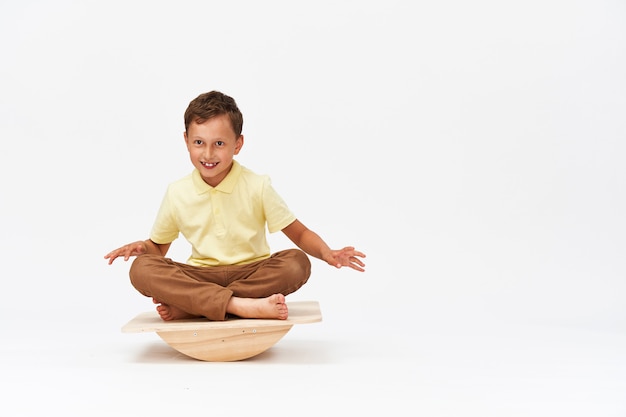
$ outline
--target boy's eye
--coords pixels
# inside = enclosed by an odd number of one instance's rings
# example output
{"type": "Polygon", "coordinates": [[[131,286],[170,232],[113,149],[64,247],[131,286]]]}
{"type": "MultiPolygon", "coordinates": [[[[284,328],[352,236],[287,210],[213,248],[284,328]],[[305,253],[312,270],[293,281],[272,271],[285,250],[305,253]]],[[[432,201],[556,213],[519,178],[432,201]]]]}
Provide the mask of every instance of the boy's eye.
{"type": "Polygon", "coordinates": [[[203,143],[202,140],[197,139],[193,142],[197,145],[201,145],[203,143]]]}
{"type": "Polygon", "coordinates": [[[224,142],[222,141],[216,141],[216,145],[219,146],[223,146],[224,144],[224,142]]]}

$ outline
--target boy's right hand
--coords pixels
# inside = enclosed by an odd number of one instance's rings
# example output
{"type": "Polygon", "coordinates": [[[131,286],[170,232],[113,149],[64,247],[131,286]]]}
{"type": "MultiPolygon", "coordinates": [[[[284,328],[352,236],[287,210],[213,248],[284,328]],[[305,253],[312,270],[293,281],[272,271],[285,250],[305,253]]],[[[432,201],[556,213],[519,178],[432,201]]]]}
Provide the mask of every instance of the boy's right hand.
{"type": "Polygon", "coordinates": [[[109,260],[108,265],[112,264],[115,259],[123,255],[125,262],[132,256],[136,256],[144,254],[147,250],[146,245],[144,241],[138,241],[136,242],[130,243],[112,251],[103,257],[109,260]]]}

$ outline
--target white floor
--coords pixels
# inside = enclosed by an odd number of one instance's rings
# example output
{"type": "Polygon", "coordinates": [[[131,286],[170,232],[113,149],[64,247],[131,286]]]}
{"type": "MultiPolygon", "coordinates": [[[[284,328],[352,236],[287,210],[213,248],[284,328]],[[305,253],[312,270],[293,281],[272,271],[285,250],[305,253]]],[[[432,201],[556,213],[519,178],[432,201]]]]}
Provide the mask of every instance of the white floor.
{"type": "Polygon", "coordinates": [[[375,318],[373,312],[351,315],[332,306],[321,303],[324,317],[321,323],[297,325],[270,350],[250,360],[228,363],[209,363],[188,358],[171,349],[154,333],[122,334],[119,328],[125,323],[108,319],[104,314],[90,318],[61,315],[57,317],[31,317],[19,326],[3,325],[5,342],[0,346],[2,393],[0,408],[2,416],[39,416],[44,415],[89,416],[200,415],[230,416],[283,414],[309,416],[332,415],[447,416],[625,416],[626,411],[626,333],[622,331],[551,324],[510,323],[496,320],[479,321],[472,317],[445,318],[393,316],[375,318]]]}

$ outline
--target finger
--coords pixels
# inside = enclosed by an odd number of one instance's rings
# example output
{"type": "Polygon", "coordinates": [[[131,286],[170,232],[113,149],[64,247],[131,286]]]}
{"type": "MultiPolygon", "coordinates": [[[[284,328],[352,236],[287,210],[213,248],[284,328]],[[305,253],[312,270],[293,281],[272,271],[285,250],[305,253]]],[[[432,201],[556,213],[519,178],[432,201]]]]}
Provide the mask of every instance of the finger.
{"type": "Polygon", "coordinates": [[[365,265],[361,260],[354,256],[349,258],[349,265],[351,268],[363,271],[363,268],[365,265]]]}
{"type": "Polygon", "coordinates": [[[366,257],[367,256],[363,253],[354,249],[353,247],[346,247],[341,250],[341,252],[345,255],[349,257],[352,256],[366,257]]]}
{"type": "Polygon", "coordinates": [[[106,259],[115,258],[116,256],[117,250],[110,252],[103,257],[106,259]]]}
{"type": "Polygon", "coordinates": [[[352,257],[351,260],[352,263],[355,263],[362,267],[366,265],[360,260],[360,259],[356,257],[352,257]]]}
{"type": "Polygon", "coordinates": [[[350,264],[349,267],[355,270],[362,272],[364,272],[364,269],[360,267],[359,266],[354,264],[350,264]]]}

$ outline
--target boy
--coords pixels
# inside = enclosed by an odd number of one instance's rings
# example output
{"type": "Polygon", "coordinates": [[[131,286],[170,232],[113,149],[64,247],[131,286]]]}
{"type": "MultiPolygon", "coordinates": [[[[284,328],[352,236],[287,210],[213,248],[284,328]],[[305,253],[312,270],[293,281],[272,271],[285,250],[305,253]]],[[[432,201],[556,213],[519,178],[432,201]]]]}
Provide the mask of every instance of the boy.
{"type": "Polygon", "coordinates": [[[288,311],[284,296],[298,290],[309,279],[311,267],[307,254],[338,268],[345,266],[363,272],[365,255],[351,247],[333,250],[316,234],[298,220],[271,186],[268,177],[255,174],[234,160],[244,144],[242,132],[243,117],[234,99],[217,91],[202,94],[190,102],[184,116],[185,127],[184,138],[194,169],[191,174],[171,184],[168,188],[148,240],[129,243],[104,255],[110,265],[118,256],[126,260],[135,255],[129,274],[133,285],[143,295],[153,298],[158,313],[164,321],[202,316],[212,320],[225,320],[228,314],[244,318],[288,319],[288,311]],[[180,233],[191,243],[192,253],[187,263],[179,263],[165,257],[172,242],[180,233]],[[299,249],[289,249],[270,254],[265,232],[266,225],[270,232],[282,231],[299,249]]]}

